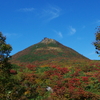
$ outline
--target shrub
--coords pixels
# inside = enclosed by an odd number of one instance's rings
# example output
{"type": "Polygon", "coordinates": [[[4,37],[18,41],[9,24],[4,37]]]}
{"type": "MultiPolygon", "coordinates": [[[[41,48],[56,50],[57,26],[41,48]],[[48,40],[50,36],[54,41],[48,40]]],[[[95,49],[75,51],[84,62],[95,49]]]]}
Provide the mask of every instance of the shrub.
{"type": "Polygon", "coordinates": [[[17,74],[17,71],[13,69],[11,69],[10,72],[12,74],[17,74]]]}

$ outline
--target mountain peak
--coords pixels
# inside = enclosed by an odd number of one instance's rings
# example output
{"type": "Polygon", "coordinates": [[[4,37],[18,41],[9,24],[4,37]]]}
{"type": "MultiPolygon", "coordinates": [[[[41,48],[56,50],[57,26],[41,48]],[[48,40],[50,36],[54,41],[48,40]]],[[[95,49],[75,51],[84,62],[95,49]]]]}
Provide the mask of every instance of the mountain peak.
{"type": "Polygon", "coordinates": [[[12,56],[11,63],[16,64],[16,63],[21,64],[26,64],[31,63],[36,65],[43,64],[45,62],[49,64],[50,62],[51,64],[55,63],[53,64],[57,63],[57,64],[61,61],[62,64],[62,61],[65,62],[68,60],[77,60],[75,59],[79,60],[83,59],[87,60],[89,59],[80,54],[76,51],[68,47],[67,47],[55,40],[54,39],[44,38],[43,40],[38,43],[31,46],[19,52],[12,56]]]}
{"type": "Polygon", "coordinates": [[[57,41],[56,40],[45,37],[40,43],[45,43],[46,44],[53,43],[57,43],[57,41]]]}

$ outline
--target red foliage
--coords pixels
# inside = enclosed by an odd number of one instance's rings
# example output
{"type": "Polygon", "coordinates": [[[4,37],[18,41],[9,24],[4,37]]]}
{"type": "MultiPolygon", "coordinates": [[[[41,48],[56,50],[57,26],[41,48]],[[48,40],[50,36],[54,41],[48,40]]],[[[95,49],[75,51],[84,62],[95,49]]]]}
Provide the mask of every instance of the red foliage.
{"type": "Polygon", "coordinates": [[[61,74],[55,71],[54,70],[54,74],[53,72],[51,76],[53,79],[53,76],[58,76],[58,78],[61,78],[63,76],[61,74]]]}
{"type": "Polygon", "coordinates": [[[57,68],[57,66],[55,65],[50,66],[53,68],[57,68]]]}
{"type": "Polygon", "coordinates": [[[73,77],[79,76],[79,72],[77,71],[74,73],[70,75],[73,77]]]}
{"type": "Polygon", "coordinates": [[[52,70],[46,71],[45,72],[46,76],[50,78],[51,79],[55,78],[53,77],[56,76],[57,76],[59,80],[60,79],[64,76],[63,75],[69,72],[68,68],[63,68],[55,66],[53,66],[51,67],[55,70],[50,69],[52,70]]]}
{"type": "Polygon", "coordinates": [[[81,85],[80,79],[76,78],[72,78],[68,81],[68,85],[69,89],[71,87],[80,87],[81,85]]]}
{"type": "Polygon", "coordinates": [[[36,66],[34,65],[28,64],[26,67],[31,70],[35,70],[36,66]]]}
{"type": "Polygon", "coordinates": [[[90,79],[88,77],[84,76],[82,77],[82,81],[86,82],[90,79]]]}
{"type": "Polygon", "coordinates": [[[65,68],[57,67],[57,71],[62,75],[68,73],[69,72],[68,68],[65,68]]]}
{"type": "Polygon", "coordinates": [[[17,71],[13,70],[12,68],[10,71],[11,74],[17,74],[17,71]]]}
{"type": "Polygon", "coordinates": [[[35,83],[36,75],[33,73],[24,73],[24,81],[26,81],[33,84],[37,84],[35,83]]]}
{"type": "Polygon", "coordinates": [[[55,85],[53,89],[57,96],[58,95],[64,95],[66,92],[66,88],[64,86],[58,87],[60,86],[55,85]]]}
{"type": "Polygon", "coordinates": [[[80,75],[80,73],[81,69],[76,69],[76,71],[72,74],[71,75],[72,77],[76,77],[80,75]]]}

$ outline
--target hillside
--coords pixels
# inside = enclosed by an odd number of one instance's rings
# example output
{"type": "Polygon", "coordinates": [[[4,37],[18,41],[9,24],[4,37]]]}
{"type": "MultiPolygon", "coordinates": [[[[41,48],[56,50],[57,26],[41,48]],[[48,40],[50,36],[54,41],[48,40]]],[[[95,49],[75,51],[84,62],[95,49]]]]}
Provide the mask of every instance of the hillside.
{"type": "Polygon", "coordinates": [[[81,60],[79,59],[89,60],[89,59],[80,54],[74,50],[68,47],[67,47],[55,40],[54,39],[44,38],[42,41],[27,48],[19,52],[12,56],[12,58],[11,62],[13,63],[22,64],[20,63],[27,64],[29,63],[34,64],[40,64],[44,62],[45,61],[46,63],[50,63],[62,61],[63,59],[63,61],[72,60],[77,60],[75,59],[79,60],[77,59],[81,60]]]}
{"type": "MultiPolygon", "coordinates": [[[[98,61],[89,60],[89,59],[80,54],[74,50],[70,48],[65,46],[53,39],[44,38],[42,41],[27,48],[19,52],[12,56],[12,60],[11,61],[12,65],[12,69],[10,71],[11,74],[16,83],[10,95],[11,100],[19,100],[17,99],[24,100],[100,100],[100,62],[98,61]],[[51,87],[52,91],[48,90],[49,87],[49,90],[51,87]]],[[[9,91],[6,93],[8,96],[9,91]]]]}

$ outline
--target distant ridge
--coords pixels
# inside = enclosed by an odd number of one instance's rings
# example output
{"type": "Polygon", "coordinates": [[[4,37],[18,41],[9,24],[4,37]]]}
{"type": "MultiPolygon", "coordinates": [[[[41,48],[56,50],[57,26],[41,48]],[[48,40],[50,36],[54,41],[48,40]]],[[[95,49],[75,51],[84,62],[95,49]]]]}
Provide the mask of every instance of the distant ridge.
{"type": "Polygon", "coordinates": [[[43,40],[38,43],[31,46],[17,53],[12,56],[11,62],[17,64],[15,63],[19,64],[23,63],[24,64],[29,64],[27,63],[36,64],[40,64],[44,62],[48,63],[52,63],[52,61],[58,62],[64,60],[64,61],[71,60],[81,60],[79,59],[89,60],[89,59],[80,54],[74,50],[68,47],[67,47],[55,40],[54,39],[44,38],[43,40]]]}

